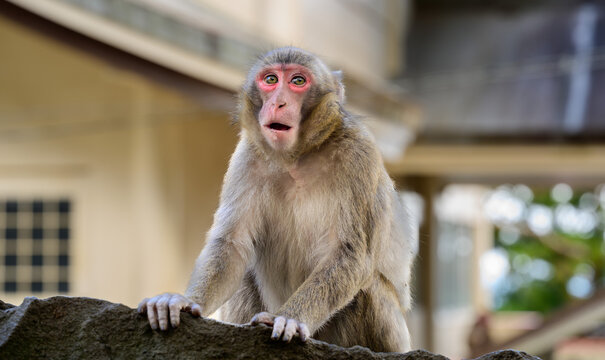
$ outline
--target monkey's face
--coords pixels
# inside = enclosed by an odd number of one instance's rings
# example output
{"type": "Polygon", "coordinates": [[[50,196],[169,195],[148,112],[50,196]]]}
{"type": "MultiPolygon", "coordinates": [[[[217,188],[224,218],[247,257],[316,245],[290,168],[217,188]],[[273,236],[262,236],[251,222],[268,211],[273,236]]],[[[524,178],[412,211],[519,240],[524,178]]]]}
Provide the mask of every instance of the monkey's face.
{"type": "Polygon", "coordinates": [[[260,95],[262,103],[258,118],[261,133],[272,148],[279,151],[286,151],[292,149],[295,145],[299,136],[300,127],[302,119],[302,106],[313,81],[312,74],[307,67],[296,64],[278,64],[263,68],[258,73],[255,79],[260,95]]]}

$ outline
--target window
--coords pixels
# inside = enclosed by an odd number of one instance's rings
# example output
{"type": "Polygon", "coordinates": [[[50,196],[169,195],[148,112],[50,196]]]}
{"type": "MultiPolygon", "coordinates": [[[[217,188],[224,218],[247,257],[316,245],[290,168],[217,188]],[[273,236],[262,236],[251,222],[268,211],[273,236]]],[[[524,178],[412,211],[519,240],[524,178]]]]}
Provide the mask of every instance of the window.
{"type": "Polygon", "coordinates": [[[7,293],[69,293],[69,272],[70,258],[69,254],[71,201],[64,199],[49,199],[0,199],[0,275],[0,291],[7,293]]]}
{"type": "Polygon", "coordinates": [[[464,224],[441,221],[438,226],[437,249],[437,256],[438,260],[437,269],[438,304],[440,308],[459,308],[467,306],[472,303],[472,292],[471,283],[472,279],[473,249],[473,235],[472,228],[464,224]]]}

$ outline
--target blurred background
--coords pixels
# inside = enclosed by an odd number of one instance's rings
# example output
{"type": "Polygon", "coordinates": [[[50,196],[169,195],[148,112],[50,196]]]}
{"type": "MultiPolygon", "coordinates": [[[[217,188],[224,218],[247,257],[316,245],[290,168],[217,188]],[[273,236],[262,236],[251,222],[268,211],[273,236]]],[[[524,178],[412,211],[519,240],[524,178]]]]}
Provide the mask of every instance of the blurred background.
{"type": "Polygon", "coordinates": [[[345,74],[348,106],[361,115],[375,136],[389,170],[420,229],[414,284],[415,308],[408,315],[415,348],[423,348],[459,359],[503,348],[517,348],[550,360],[605,358],[605,9],[602,1],[480,0],[230,0],[9,0],[0,4],[0,299],[18,305],[25,296],[90,296],[134,306],[144,297],[167,291],[183,292],[217,205],[222,178],[237,140],[238,127],[230,124],[237,91],[255,57],[274,47],[288,44],[308,49],[345,74]]]}

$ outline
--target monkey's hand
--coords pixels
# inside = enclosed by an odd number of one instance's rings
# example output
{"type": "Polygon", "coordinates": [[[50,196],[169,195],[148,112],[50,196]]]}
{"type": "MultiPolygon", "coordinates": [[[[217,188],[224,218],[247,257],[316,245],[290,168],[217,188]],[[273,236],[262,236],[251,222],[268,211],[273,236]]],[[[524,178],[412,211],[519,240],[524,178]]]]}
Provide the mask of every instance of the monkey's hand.
{"type": "Polygon", "coordinates": [[[200,305],[182,295],[174,293],[166,293],[150,298],[144,298],[138,306],[138,312],[142,314],[147,314],[149,323],[152,329],[155,330],[159,327],[162,330],[168,330],[168,317],[173,328],[180,324],[180,312],[184,311],[188,312],[197,317],[201,316],[202,310],[200,305]]]}
{"type": "Polygon", "coordinates": [[[304,343],[311,336],[307,325],[294,319],[288,319],[282,316],[277,316],[267,312],[262,312],[257,314],[252,318],[251,323],[252,325],[265,324],[274,328],[271,337],[272,339],[277,340],[281,338],[284,341],[289,342],[297,332],[304,343]]]}

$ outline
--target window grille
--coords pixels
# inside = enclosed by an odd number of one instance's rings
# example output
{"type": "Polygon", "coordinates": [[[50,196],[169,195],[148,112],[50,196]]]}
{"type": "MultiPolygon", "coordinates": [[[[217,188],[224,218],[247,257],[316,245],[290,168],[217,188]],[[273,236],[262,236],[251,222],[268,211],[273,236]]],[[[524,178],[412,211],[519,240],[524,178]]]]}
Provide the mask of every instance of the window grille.
{"type": "Polygon", "coordinates": [[[70,240],[71,236],[70,217],[72,209],[72,203],[66,199],[51,199],[0,199],[0,267],[2,275],[0,291],[7,293],[69,293],[70,240]]]}

